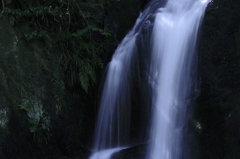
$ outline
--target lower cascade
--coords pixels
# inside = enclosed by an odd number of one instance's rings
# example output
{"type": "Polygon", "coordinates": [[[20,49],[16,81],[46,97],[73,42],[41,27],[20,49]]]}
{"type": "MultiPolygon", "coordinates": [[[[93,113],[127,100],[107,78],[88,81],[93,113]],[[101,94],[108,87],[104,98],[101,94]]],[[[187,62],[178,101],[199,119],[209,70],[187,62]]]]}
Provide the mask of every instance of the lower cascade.
{"type": "Polygon", "coordinates": [[[131,31],[126,36],[116,50],[108,66],[101,98],[92,154],[89,159],[110,159],[113,154],[138,144],[146,144],[145,154],[140,158],[153,159],[176,159],[189,158],[187,154],[189,151],[187,141],[187,123],[189,115],[188,107],[191,103],[197,92],[196,81],[196,43],[199,29],[206,7],[209,2],[208,0],[168,0],[167,2],[162,0],[153,0],[145,10],[140,15],[131,31]]]}

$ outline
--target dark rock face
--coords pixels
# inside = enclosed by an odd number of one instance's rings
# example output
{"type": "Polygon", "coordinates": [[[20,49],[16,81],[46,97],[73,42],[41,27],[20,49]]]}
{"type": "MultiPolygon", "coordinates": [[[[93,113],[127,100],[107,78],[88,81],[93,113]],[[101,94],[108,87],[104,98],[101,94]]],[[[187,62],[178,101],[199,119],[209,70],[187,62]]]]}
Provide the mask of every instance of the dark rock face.
{"type": "MultiPolygon", "coordinates": [[[[5,14],[1,14],[0,18],[0,31],[1,35],[0,40],[0,126],[0,158],[3,159],[81,159],[87,159],[90,154],[90,150],[97,112],[96,102],[98,91],[98,85],[93,85],[96,87],[90,89],[87,95],[83,89],[78,86],[74,87],[68,87],[62,74],[64,74],[56,63],[56,59],[50,50],[45,50],[45,43],[39,40],[31,41],[21,38],[21,34],[18,29],[11,26],[10,21],[5,14]],[[74,95],[76,90],[78,90],[78,95],[74,95]]],[[[110,12],[105,19],[109,27],[114,27],[116,38],[110,45],[108,50],[112,53],[120,40],[130,30],[141,10],[147,2],[146,0],[135,0],[131,1],[123,0],[119,2],[116,1],[117,6],[113,3],[111,8],[106,8],[106,11],[110,12]]],[[[5,1],[7,5],[11,5],[15,1],[5,1]]],[[[102,59],[104,63],[107,63],[111,55],[110,54],[108,59],[102,59]]],[[[30,30],[28,24],[26,24],[25,31],[30,30]]]]}
{"type": "Polygon", "coordinates": [[[0,23],[1,27],[0,31],[1,35],[0,42],[1,48],[0,63],[0,99],[1,103],[0,110],[0,158],[19,159],[27,159],[34,158],[38,159],[47,158],[53,158],[57,159],[64,158],[86,158],[90,153],[83,145],[87,144],[89,136],[85,135],[87,134],[91,135],[91,128],[94,126],[89,126],[86,116],[93,117],[88,114],[89,108],[93,103],[89,98],[86,103],[79,106],[79,100],[72,95],[67,88],[63,90],[65,95],[62,100],[65,105],[61,107],[56,103],[53,91],[56,89],[61,90],[61,88],[56,88],[49,77],[46,76],[42,67],[47,61],[47,59],[39,55],[45,55],[41,51],[40,46],[36,46],[34,51],[30,46],[28,46],[19,38],[17,33],[5,19],[2,19],[0,23]],[[82,112],[87,115],[83,117],[82,112]]]}
{"type": "Polygon", "coordinates": [[[199,53],[200,94],[197,100],[197,105],[195,108],[195,119],[201,123],[201,131],[197,133],[198,139],[197,137],[200,152],[198,158],[204,159],[217,158],[219,159],[228,158],[238,159],[240,155],[239,137],[240,123],[240,107],[239,103],[240,87],[240,71],[239,47],[240,17],[239,10],[240,2],[235,0],[227,1],[228,0],[218,1],[216,0],[209,4],[206,13],[200,33],[199,49],[198,53],[199,53]]]}

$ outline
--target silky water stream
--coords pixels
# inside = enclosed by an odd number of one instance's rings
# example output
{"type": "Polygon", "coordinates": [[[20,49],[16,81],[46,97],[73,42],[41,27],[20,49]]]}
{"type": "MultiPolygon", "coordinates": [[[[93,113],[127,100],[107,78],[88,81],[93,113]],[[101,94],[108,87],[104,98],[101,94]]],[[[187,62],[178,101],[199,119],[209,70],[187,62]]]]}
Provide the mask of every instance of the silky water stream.
{"type": "Polygon", "coordinates": [[[126,36],[116,50],[108,66],[101,98],[94,140],[94,145],[90,159],[110,159],[112,154],[138,143],[136,141],[146,142],[148,146],[145,159],[181,159],[183,155],[184,144],[187,121],[187,109],[196,88],[196,82],[194,77],[196,73],[196,43],[200,25],[207,5],[209,0],[170,0],[166,1],[160,0],[153,0],[145,10],[140,15],[133,28],[126,36]],[[140,109],[144,111],[137,111],[134,109],[140,109]],[[136,123],[140,125],[136,128],[136,123]],[[136,139],[137,138],[142,138],[142,140],[136,139]],[[145,113],[149,115],[142,115],[145,113]],[[138,115],[134,114],[141,113],[138,115]]]}

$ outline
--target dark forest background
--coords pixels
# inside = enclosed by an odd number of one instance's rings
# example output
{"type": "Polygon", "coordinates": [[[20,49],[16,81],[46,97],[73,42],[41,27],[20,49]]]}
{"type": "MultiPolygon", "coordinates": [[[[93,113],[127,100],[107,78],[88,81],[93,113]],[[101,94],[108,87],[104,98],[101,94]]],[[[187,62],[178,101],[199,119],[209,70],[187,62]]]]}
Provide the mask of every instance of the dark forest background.
{"type": "MultiPolygon", "coordinates": [[[[148,0],[1,0],[0,5],[0,115],[0,159],[85,159],[89,156],[94,128],[98,109],[99,89],[104,70],[116,48],[126,34],[132,27],[140,12],[147,6],[148,0]]],[[[240,16],[240,0],[215,0],[209,4],[200,32],[197,50],[199,61],[199,94],[194,105],[192,105],[193,117],[190,123],[195,137],[193,149],[196,149],[194,159],[240,159],[240,153],[240,16]]]]}

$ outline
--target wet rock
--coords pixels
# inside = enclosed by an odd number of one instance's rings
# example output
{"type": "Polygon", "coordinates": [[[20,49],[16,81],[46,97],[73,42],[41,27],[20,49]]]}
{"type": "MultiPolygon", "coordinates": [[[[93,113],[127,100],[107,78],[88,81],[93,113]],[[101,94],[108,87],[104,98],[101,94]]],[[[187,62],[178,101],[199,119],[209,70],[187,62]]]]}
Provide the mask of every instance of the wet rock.
{"type": "Polygon", "coordinates": [[[116,153],[112,155],[111,159],[145,159],[147,154],[147,144],[141,144],[139,145],[133,146],[126,149],[121,150],[121,151],[116,153]]]}

